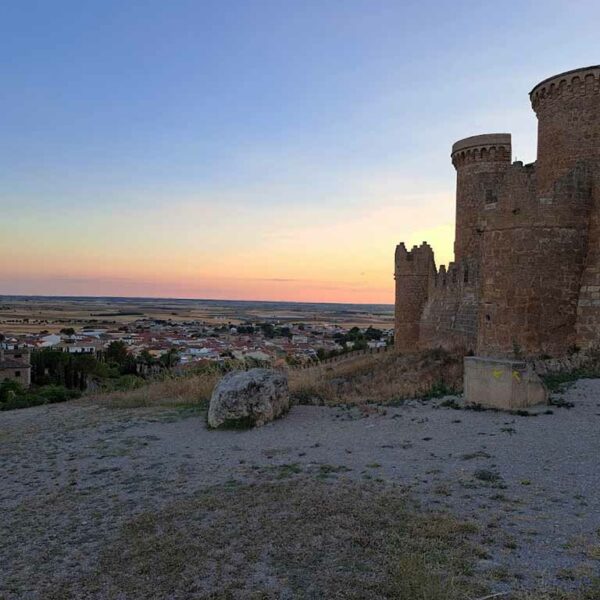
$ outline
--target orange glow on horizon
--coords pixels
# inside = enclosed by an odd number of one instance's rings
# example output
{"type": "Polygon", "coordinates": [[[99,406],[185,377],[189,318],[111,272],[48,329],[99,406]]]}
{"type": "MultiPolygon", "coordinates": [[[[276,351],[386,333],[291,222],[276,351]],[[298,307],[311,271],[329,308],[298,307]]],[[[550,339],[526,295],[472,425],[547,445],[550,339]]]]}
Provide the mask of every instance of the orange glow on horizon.
{"type": "Polygon", "coordinates": [[[0,294],[165,297],[360,303],[394,303],[393,258],[396,244],[403,240],[408,247],[426,240],[434,247],[437,264],[447,263],[452,258],[453,226],[453,204],[448,195],[415,195],[399,202],[395,194],[376,187],[363,205],[343,207],[299,207],[232,210],[235,220],[216,210],[204,210],[202,203],[171,203],[168,209],[132,211],[132,217],[115,218],[113,214],[55,216],[48,213],[48,219],[17,216],[17,226],[30,232],[31,243],[19,244],[15,228],[0,224],[0,294]]]}

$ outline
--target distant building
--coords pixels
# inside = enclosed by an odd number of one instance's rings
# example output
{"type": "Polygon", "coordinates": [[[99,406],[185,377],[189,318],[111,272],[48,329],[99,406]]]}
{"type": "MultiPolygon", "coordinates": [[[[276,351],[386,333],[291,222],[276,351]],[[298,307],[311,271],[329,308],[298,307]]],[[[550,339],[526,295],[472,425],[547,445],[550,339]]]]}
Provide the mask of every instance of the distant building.
{"type": "Polygon", "coordinates": [[[48,334],[40,339],[39,347],[43,348],[47,348],[52,347],[60,343],[62,339],[61,335],[55,334],[48,334]]]}
{"type": "Polygon", "coordinates": [[[63,352],[73,354],[96,354],[97,350],[102,348],[102,343],[98,349],[97,343],[91,342],[76,342],[70,343],[66,342],[62,342],[57,344],[54,348],[63,352]]]}
{"type": "Polygon", "coordinates": [[[372,341],[368,341],[367,344],[368,348],[373,349],[383,348],[386,347],[386,341],[374,340],[372,341]]]}
{"type": "Polygon", "coordinates": [[[19,344],[19,340],[16,338],[7,338],[9,339],[4,339],[0,344],[0,348],[2,348],[6,350],[10,350],[18,348],[19,344]]]}
{"type": "Polygon", "coordinates": [[[29,350],[14,348],[16,349],[7,350],[0,348],[0,381],[10,380],[20,383],[23,387],[28,388],[31,384],[31,373],[30,354],[29,350]]]}

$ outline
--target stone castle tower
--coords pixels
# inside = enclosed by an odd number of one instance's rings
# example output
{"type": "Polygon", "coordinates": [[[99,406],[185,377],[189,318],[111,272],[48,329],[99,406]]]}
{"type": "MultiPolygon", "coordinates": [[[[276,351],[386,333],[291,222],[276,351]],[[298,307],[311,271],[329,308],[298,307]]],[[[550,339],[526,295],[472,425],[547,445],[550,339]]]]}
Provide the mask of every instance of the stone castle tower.
{"type": "Polygon", "coordinates": [[[395,262],[396,297],[395,344],[401,350],[436,347],[459,348],[486,356],[507,357],[518,351],[529,356],[544,355],[560,356],[574,346],[585,347],[600,343],[600,65],[566,72],[546,79],[534,87],[529,96],[538,120],[538,155],[535,164],[512,163],[511,135],[506,133],[478,135],[458,141],[452,148],[451,160],[457,172],[455,259],[447,268],[436,268],[433,251],[426,242],[408,251],[403,243],[396,247],[395,262]]]}

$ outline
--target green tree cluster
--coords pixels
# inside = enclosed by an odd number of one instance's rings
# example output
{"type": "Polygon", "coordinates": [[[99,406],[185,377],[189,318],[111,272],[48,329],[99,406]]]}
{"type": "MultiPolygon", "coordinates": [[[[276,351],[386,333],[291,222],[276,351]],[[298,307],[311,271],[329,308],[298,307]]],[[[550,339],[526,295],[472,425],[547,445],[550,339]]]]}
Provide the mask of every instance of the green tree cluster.
{"type": "Polygon", "coordinates": [[[76,390],[70,390],[60,385],[49,385],[38,389],[30,390],[26,390],[17,382],[9,380],[0,381],[0,411],[9,410],[65,401],[69,399],[80,397],[80,392],[76,390]]]}

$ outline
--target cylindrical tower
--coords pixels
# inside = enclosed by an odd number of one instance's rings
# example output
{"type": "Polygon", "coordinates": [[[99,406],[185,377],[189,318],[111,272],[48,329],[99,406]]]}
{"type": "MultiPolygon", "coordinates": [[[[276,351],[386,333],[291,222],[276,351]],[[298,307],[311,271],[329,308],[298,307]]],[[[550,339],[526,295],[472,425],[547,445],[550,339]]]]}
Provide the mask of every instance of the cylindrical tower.
{"type": "Polygon", "coordinates": [[[534,87],[530,94],[532,106],[538,117],[538,153],[536,166],[538,191],[538,197],[551,197],[555,183],[581,161],[600,161],[600,65],[572,70],[546,79],[534,87]]]}
{"type": "MultiPolygon", "coordinates": [[[[600,200],[597,174],[600,157],[600,67],[588,67],[567,72],[542,81],[529,94],[538,119],[538,154],[535,170],[531,172],[530,190],[527,194],[514,182],[504,192],[497,208],[487,220],[482,247],[482,272],[481,307],[478,334],[478,352],[485,354],[509,355],[518,350],[526,355],[545,354],[560,356],[577,342],[576,332],[580,321],[580,337],[594,327],[593,314],[590,322],[582,322],[581,289],[596,290],[594,267],[600,260],[597,249],[600,236],[600,200]]],[[[518,176],[518,169],[513,169],[513,175],[518,176]]]]}
{"type": "MultiPolygon", "coordinates": [[[[538,117],[538,199],[557,205],[556,200],[565,184],[565,180],[574,169],[584,171],[588,174],[591,191],[588,219],[577,228],[586,243],[585,254],[583,258],[583,272],[580,277],[576,327],[576,344],[583,347],[597,344],[600,340],[600,303],[597,290],[600,286],[600,64],[566,72],[546,79],[533,88],[530,94],[532,106],[538,117]]],[[[585,204],[580,202],[569,207],[570,213],[561,216],[561,224],[570,222],[586,209],[585,204]]]]}
{"type": "Polygon", "coordinates": [[[504,133],[494,133],[469,137],[456,142],[452,148],[451,159],[457,171],[456,205],[455,262],[458,263],[467,258],[478,260],[480,253],[480,244],[479,223],[486,205],[492,205],[497,202],[498,192],[507,169],[511,163],[511,135],[504,133]]]}

